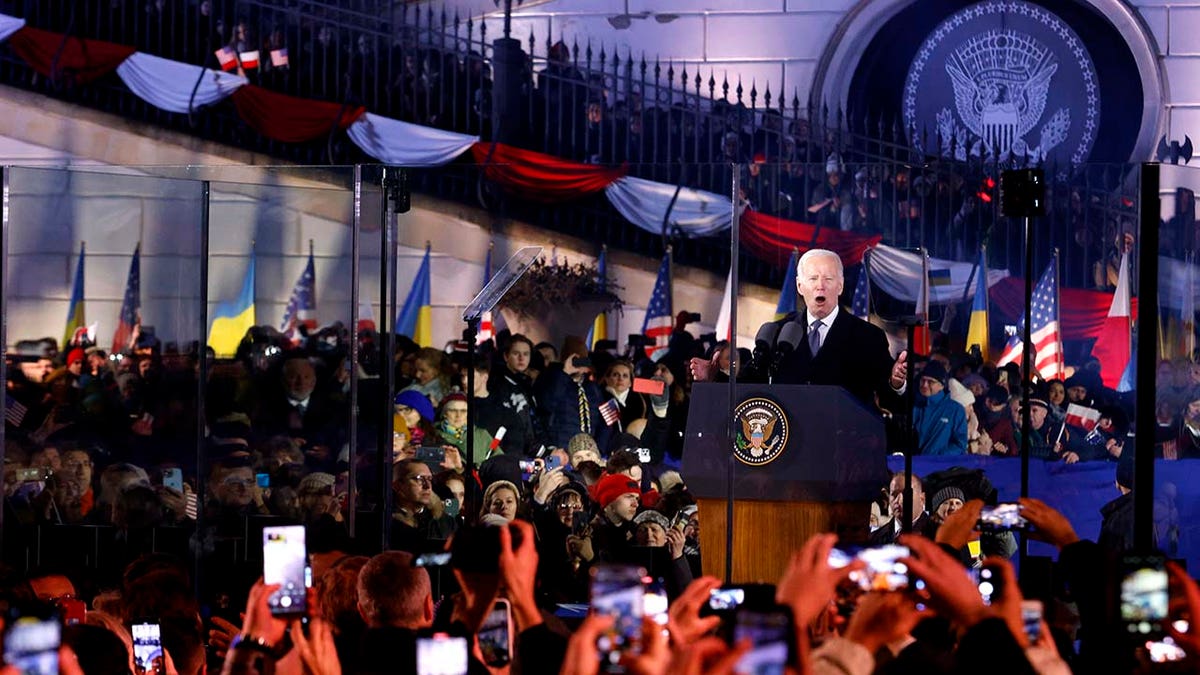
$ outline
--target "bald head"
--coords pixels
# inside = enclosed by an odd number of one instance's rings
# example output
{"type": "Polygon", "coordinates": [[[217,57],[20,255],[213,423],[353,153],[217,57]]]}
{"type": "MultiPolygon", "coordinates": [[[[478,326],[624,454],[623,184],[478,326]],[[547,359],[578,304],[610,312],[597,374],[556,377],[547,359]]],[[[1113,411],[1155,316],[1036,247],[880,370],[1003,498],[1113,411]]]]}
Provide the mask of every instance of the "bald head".
{"type": "Polygon", "coordinates": [[[413,556],[407,552],[389,551],[372,557],[360,571],[357,585],[358,607],[362,618],[369,627],[397,627],[415,630],[428,627],[433,621],[433,607],[430,579],[426,569],[413,566],[413,556]]]}

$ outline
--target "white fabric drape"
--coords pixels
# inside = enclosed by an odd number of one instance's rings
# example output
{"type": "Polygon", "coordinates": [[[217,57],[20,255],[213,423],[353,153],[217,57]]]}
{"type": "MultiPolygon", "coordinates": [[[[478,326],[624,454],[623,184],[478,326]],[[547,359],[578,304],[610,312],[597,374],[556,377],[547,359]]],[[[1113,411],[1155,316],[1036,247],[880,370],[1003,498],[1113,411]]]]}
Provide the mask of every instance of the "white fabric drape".
{"type": "MultiPolygon", "coordinates": [[[[663,218],[676,192],[676,186],[627,176],[615,181],[605,189],[609,201],[629,222],[642,229],[656,234],[662,231],[663,218]]],[[[730,227],[732,215],[732,201],[727,197],[713,193],[684,187],[671,209],[669,224],[681,230],[686,236],[699,237],[717,233],[730,227]]]]}
{"type": "Polygon", "coordinates": [[[25,19],[6,15],[0,14],[0,42],[6,41],[17,31],[24,27],[26,23],[25,19]]]}
{"type": "Polygon", "coordinates": [[[139,52],[135,52],[117,67],[117,73],[129,89],[139,97],[158,108],[172,112],[189,113],[189,104],[195,109],[220,101],[248,82],[245,78],[229,73],[208,69],[139,52]]]}
{"type": "Polygon", "coordinates": [[[475,143],[479,141],[479,137],[430,128],[385,117],[367,112],[347,128],[347,133],[351,140],[370,156],[389,164],[408,167],[423,166],[440,166],[448,163],[466,151],[475,143]]]}
{"type": "MultiPolygon", "coordinates": [[[[880,243],[873,249],[868,258],[870,267],[870,282],[898,300],[916,303],[919,298],[923,280],[923,266],[921,256],[914,252],[904,251],[880,243]]],[[[974,264],[933,258],[929,259],[929,268],[931,277],[941,270],[950,270],[950,284],[932,285],[929,289],[929,301],[930,305],[956,303],[970,299],[975,288],[974,280],[968,290],[967,285],[974,264]]],[[[1008,270],[988,270],[988,288],[1009,275],[1008,270]]]]}

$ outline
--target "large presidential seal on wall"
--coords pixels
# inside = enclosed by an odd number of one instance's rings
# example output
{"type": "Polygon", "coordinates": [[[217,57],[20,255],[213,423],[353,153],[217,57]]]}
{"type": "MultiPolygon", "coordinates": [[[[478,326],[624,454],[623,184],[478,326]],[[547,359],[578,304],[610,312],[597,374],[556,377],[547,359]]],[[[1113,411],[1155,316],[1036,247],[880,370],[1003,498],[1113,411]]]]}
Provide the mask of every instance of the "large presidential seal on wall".
{"type": "Polygon", "coordinates": [[[776,460],[783,452],[788,440],[789,424],[785,412],[777,403],[767,398],[757,397],[745,400],[735,408],[734,415],[737,432],[733,449],[735,457],[746,465],[761,466],[776,460]]]}
{"type": "Polygon", "coordinates": [[[907,73],[902,104],[903,117],[912,145],[921,152],[963,160],[970,157],[1035,164],[1050,162],[1080,164],[1087,160],[1099,129],[1100,89],[1092,59],[1080,37],[1057,15],[1039,6],[1018,0],[987,0],[958,11],[943,21],[923,42],[907,73]]]}

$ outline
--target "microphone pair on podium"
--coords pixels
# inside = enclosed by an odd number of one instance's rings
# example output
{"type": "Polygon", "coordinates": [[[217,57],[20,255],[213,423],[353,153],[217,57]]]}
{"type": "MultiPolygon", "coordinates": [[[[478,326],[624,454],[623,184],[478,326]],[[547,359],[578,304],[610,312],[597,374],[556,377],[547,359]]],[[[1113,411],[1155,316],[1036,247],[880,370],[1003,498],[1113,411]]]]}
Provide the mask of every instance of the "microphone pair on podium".
{"type": "Polygon", "coordinates": [[[756,334],[755,343],[750,365],[756,372],[767,372],[773,375],[776,369],[783,360],[799,346],[800,342],[805,336],[805,328],[799,321],[794,320],[783,323],[770,322],[763,325],[756,334]]]}

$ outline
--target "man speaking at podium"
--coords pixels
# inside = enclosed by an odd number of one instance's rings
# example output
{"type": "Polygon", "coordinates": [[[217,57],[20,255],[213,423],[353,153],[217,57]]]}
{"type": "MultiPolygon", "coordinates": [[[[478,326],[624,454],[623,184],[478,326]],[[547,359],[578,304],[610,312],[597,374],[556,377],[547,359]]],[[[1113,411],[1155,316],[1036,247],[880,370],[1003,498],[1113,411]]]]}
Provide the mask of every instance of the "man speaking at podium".
{"type": "MultiPolygon", "coordinates": [[[[810,249],[798,260],[797,293],[804,298],[806,308],[781,320],[764,324],[756,335],[754,358],[738,373],[742,381],[841,386],[872,410],[878,410],[876,395],[886,402],[904,391],[907,372],[906,351],[893,361],[890,355],[887,338],[881,329],[841,309],[838,301],[844,287],[843,266],[838,254],[824,249],[810,249]]],[[[710,381],[720,372],[713,361],[695,358],[689,363],[694,381],[710,381]]]]}

